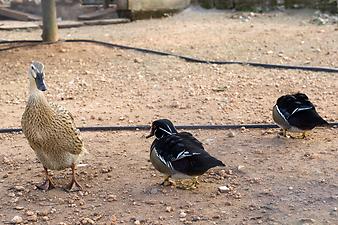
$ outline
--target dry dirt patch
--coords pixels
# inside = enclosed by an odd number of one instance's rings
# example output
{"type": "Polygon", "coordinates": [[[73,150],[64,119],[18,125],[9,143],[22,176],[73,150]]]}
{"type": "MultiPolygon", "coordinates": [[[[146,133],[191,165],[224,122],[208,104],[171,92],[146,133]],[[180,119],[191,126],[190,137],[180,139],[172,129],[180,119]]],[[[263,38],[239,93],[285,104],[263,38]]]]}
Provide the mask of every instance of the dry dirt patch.
{"type": "MultiPolygon", "coordinates": [[[[22,217],[27,224],[65,224],[87,223],[102,224],[114,221],[119,224],[179,224],[183,223],[204,224],[334,224],[338,223],[337,133],[337,129],[316,129],[309,138],[302,140],[276,138],[276,130],[256,130],[234,131],[234,137],[228,137],[228,131],[193,131],[210,152],[221,159],[228,166],[213,170],[202,176],[200,188],[194,191],[186,191],[158,186],[162,179],[148,162],[150,141],[144,138],[144,132],[127,132],[83,133],[86,145],[90,152],[84,161],[89,165],[79,169],[80,182],[86,186],[84,192],[68,194],[59,189],[45,193],[34,189],[34,184],[42,180],[42,169],[22,134],[1,135],[0,155],[0,196],[2,200],[0,218],[3,223],[9,222],[16,215],[22,217]],[[231,189],[229,193],[219,193],[217,187],[228,184],[231,189]]],[[[27,96],[27,69],[31,60],[41,60],[46,67],[47,96],[49,100],[62,105],[72,112],[78,125],[147,124],[157,118],[167,117],[179,124],[199,124],[252,123],[271,122],[271,108],[278,96],[285,93],[299,91],[305,92],[317,106],[318,112],[329,121],[338,121],[338,79],[336,74],[278,70],[268,70],[243,66],[222,66],[194,64],[170,57],[162,57],[86,44],[60,44],[0,52],[0,99],[1,127],[19,127],[27,96]]],[[[188,11],[179,15],[164,19],[141,21],[122,25],[74,28],[60,31],[63,37],[92,38],[141,47],[147,47],[210,59],[229,59],[279,63],[336,66],[337,52],[337,29],[336,25],[318,26],[307,23],[311,19],[306,15],[288,15],[290,12],[259,15],[248,22],[231,19],[231,14],[218,11],[188,11]]],[[[1,38],[10,39],[39,38],[40,31],[24,31],[8,32],[0,31],[1,38]]],[[[69,180],[69,171],[54,173],[57,183],[61,186],[69,180]]]]}

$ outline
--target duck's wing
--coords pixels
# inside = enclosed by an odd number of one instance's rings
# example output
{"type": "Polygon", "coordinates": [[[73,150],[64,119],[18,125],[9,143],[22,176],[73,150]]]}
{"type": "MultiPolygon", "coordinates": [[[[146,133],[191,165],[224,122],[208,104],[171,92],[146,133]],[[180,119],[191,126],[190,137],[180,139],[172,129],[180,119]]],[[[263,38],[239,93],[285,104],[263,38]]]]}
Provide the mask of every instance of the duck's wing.
{"type": "Polygon", "coordinates": [[[159,152],[163,157],[166,161],[176,161],[186,157],[189,157],[195,155],[199,155],[205,152],[202,143],[200,142],[189,133],[187,132],[181,132],[183,133],[175,134],[171,135],[161,139],[157,142],[158,147],[156,147],[160,150],[159,152]]]}
{"type": "Polygon", "coordinates": [[[277,100],[277,104],[276,104],[278,112],[283,116],[285,120],[289,120],[290,117],[298,112],[306,110],[310,110],[314,108],[313,104],[309,101],[306,95],[302,95],[298,96],[294,95],[286,95],[281,97],[277,100]]]}
{"type": "Polygon", "coordinates": [[[205,151],[203,146],[201,142],[199,141],[188,132],[183,132],[167,137],[163,143],[162,154],[163,159],[169,163],[175,170],[180,172],[191,176],[196,175],[200,175],[212,167],[219,166],[225,166],[222,162],[213,157],[207,152],[205,151]]]}
{"type": "Polygon", "coordinates": [[[316,110],[314,105],[310,101],[306,95],[301,93],[299,93],[292,95],[287,95],[280,98],[277,102],[278,110],[282,113],[283,117],[287,120],[290,125],[298,128],[304,130],[309,130],[314,128],[314,126],[327,124],[327,122],[320,117],[316,110]]]}
{"type": "Polygon", "coordinates": [[[72,121],[70,122],[74,123],[74,118],[72,114],[66,109],[62,106],[54,103],[50,103],[50,106],[54,112],[56,112],[57,115],[63,118],[68,121],[72,121]]]}
{"type": "Polygon", "coordinates": [[[288,108],[291,112],[292,111],[289,117],[299,112],[304,111],[310,111],[315,110],[315,108],[313,104],[307,99],[302,99],[296,98],[295,101],[291,102],[288,108]]]}
{"type": "Polygon", "coordinates": [[[63,107],[59,105],[51,103],[50,105],[52,109],[56,114],[54,125],[59,133],[60,137],[61,137],[62,143],[60,141],[60,144],[64,145],[64,150],[77,155],[81,153],[84,150],[82,138],[80,132],[76,127],[74,120],[74,118],[70,112],[63,107]]]}
{"type": "Polygon", "coordinates": [[[317,112],[314,107],[310,108],[311,107],[307,108],[301,108],[293,113],[288,119],[289,124],[303,130],[310,130],[319,125],[326,125],[328,124],[317,112]]]}

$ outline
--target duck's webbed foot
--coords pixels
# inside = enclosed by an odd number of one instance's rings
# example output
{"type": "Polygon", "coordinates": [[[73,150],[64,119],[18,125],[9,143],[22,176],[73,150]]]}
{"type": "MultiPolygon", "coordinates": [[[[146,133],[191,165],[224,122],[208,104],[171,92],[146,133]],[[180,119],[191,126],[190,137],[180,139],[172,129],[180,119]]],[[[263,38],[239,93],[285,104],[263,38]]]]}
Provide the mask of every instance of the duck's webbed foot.
{"type": "Polygon", "coordinates": [[[307,135],[306,134],[305,130],[304,132],[301,132],[303,133],[299,136],[291,136],[291,138],[296,139],[305,139],[307,135]]]}
{"type": "Polygon", "coordinates": [[[41,190],[47,191],[55,188],[54,184],[53,184],[52,180],[49,175],[48,172],[48,170],[45,166],[44,168],[45,174],[46,178],[45,178],[44,182],[38,185],[36,185],[37,188],[41,190]]]}
{"type": "Polygon", "coordinates": [[[51,179],[49,177],[47,178],[46,178],[44,182],[38,185],[36,185],[37,188],[41,190],[47,191],[55,188],[55,187],[51,179]]]}
{"type": "Polygon", "coordinates": [[[72,179],[72,180],[69,184],[64,187],[65,190],[69,192],[74,192],[83,190],[82,186],[80,185],[76,179],[72,179]]]}
{"type": "Polygon", "coordinates": [[[193,177],[193,178],[189,180],[188,179],[185,183],[182,179],[177,186],[177,188],[185,190],[192,190],[196,189],[199,183],[198,178],[199,177],[193,177]]]}
{"type": "Polygon", "coordinates": [[[304,131],[302,134],[301,138],[304,139],[306,138],[306,134],[308,134],[304,131]]]}
{"type": "Polygon", "coordinates": [[[66,186],[64,188],[66,191],[71,192],[79,191],[83,190],[82,186],[80,185],[76,179],[76,168],[75,164],[72,164],[72,168],[71,166],[72,172],[72,179],[70,183],[66,186]]]}
{"type": "Polygon", "coordinates": [[[287,134],[287,130],[286,129],[282,129],[282,130],[278,132],[278,135],[283,137],[288,138],[289,136],[287,134]]]}
{"type": "Polygon", "coordinates": [[[176,186],[176,183],[174,181],[170,180],[170,177],[172,176],[166,176],[164,180],[161,184],[161,185],[166,186],[176,186]]]}

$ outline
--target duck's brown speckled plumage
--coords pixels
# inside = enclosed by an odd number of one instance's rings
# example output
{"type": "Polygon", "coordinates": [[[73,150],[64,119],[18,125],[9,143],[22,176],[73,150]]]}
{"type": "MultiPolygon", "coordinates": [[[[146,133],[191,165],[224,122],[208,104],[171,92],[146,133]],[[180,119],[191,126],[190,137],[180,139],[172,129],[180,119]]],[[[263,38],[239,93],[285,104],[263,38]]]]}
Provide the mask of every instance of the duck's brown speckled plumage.
{"type": "Polygon", "coordinates": [[[22,117],[22,129],[30,145],[35,152],[38,158],[46,168],[54,170],[60,170],[71,167],[71,163],[76,163],[77,158],[83,152],[83,144],[79,130],[76,129],[72,115],[62,107],[54,104],[48,104],[47,100],[42,92],[38,90],[38,93],[34,93],[30,95],[25,111],[22,117]]]}
{"type": "MultiPolygon", "coordinates": [[[[55,104],[49,104],[43,92],[37,88],[36,79],[31,74],[30,79],[30,91],[28,100],[21,122],[23,132],[27,139],[31,147],[35,152],[37,157],[44,166],[46,173],[48,182],[52,183],[48,175],[47,169],[56,170],[62,170],[68,168],[73,168],[73,181],[77,184],[74,173],[75,166],[80,155],[85,151],[80,133],[76,128],[73,117],[67,110],[62,107],[55,104]]],[[[47,185],[46,189],[51,189],[48,185],[47,185]]]]}

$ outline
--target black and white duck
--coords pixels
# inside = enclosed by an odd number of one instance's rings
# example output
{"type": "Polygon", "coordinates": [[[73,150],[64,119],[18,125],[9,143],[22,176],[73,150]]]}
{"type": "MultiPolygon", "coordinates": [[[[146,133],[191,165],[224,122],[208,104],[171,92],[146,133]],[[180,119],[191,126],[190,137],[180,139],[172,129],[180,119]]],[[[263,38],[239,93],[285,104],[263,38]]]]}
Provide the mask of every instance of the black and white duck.
{"type": "Polygon", "coordinates": [[[153,122],[152,124],[150,133],[147,138],[154,136],[156,137],[151,146],[150,153],[150,159],[156,170],[166,175],[165,179],[162,184],[167,185],[173,183],[168,179],[171,177],[177,179],[193,179],[189,186],[180,186],[186,189],[194,189],[198,183],[197,178],[211,168],[218,166],[225,166],[223,162],[210,155],[204,148],[201,142],[196,139],[191,133],[185,132],[178,132],[172,122],[167,119],[161,119],[153,122]]]}
{"type": "Polygon", "coordinates": [[[306,134],[306,131],[312,130],[314,127],[319,126],[328,125],[327,121],[324,120],[317,112],[314,105],[310,101],[306,95],[302,93],[297,93],[295,94],[285,95],[278,98],[276,103],[273,109],[273,119],[279,127],[283,128],[283,136],[287,137],[286,136],[286,131],[293,132],[301,132],[302,134],[301,138],[305,138],[306,134]]]}

